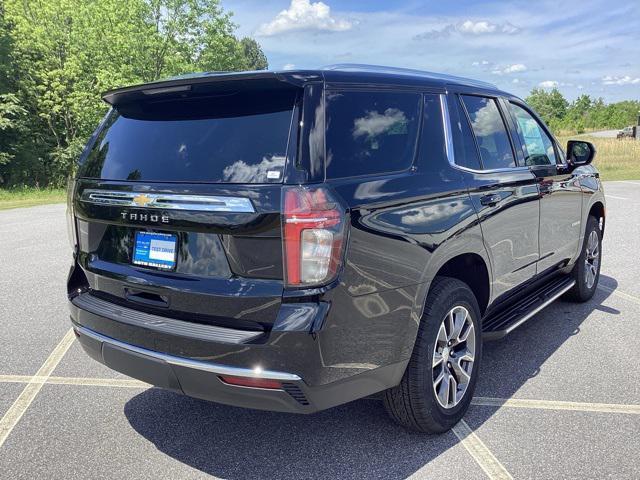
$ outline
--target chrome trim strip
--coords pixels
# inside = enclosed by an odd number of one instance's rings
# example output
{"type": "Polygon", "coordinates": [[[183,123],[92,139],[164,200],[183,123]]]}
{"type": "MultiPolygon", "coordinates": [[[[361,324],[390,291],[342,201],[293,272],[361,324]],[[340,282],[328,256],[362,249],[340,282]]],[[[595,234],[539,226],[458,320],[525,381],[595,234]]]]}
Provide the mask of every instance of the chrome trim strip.
{"type": "Polygon", "coordinates": [[[531,168],[526,166],[510,167],[491,169],[484,170],[474,169],[454,164],[454,167],[461,170],[474,173],[485,174],[497,173],[514,172],[518,172],[531,171],[531,168]]]}
{"type": "Polygon", "coordinates": [[[325,222],[329,220],[329,218],[327,217],[302,218],[294,218],[296,217],[292,218],[286,219],[286,223],[294,224],[303,223],[316,223],[325,222]]]}
{"type": "Polygon", "coordinates": [[[507,334],[511,332],[553,302],[569,290],[575,285],[575,281],[571,281],[568,285],[563,288],[545,302],[524,316],[517,322],[505,329],[503,333],[507,334]]]}
{"type": "Polygon", "coordinates": [[[456,167],[454,153],[453,138],[452,134],[450,117],[449,112],[447,101],[447,96],[444,94],[440,94],[440,100],[445,141],[446,154],[449,162],[451,166],[456,167]]]}
{"type": "Polygon", "coordinates": [[[123,342],[101,334],[85,327],[74,325],[74,328],[80,335],[84,335],[97,341],[109,344],[137,354],[148,356],[166,362],[171,365],[180,366],[199,370],[221,375],[277,380],[282,381],[298,381],[302,380],[299,376],[291,373],[263,370],[259,368],[251,369],[233,367],[180,357],[150,350],[123,342]]]}
{"type": "Polygon", "coordinates": [[[236,213],[256,213],[250,198],[241,197],[208,195],[188,195],[163,193],[130,192],[106,190],[87,189],[82,194],[80,201],[100,205],[175,210],[219,212],[236,213]]]}

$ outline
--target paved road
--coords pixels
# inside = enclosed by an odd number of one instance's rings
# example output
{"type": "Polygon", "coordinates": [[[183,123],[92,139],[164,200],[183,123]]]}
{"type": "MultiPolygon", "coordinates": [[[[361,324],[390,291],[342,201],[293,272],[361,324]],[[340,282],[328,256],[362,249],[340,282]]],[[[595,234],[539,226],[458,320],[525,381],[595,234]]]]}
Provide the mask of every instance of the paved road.
{"type": "Polygon", "coordinates": [[[580,305],[558,302],[536,316],[505,340],[487,344],[476,399],[465,420],[473,434],[460,427],[457,432],[431,437],[406,432],[388,421],[378,400],[362,400],[311,416],[257,412],[212,404],[137,384],[89,359],[69,336],[64,283],[70,257],[61,205],[0,211],[0,478],[201,478],[211,476],[235,479],[258,478],[459,478],[604,478],[640,479],[640,368],[640,293],[638,248],[640,235],[640,181],[607,183],[608,209],[601,286],[592,302],[580,305]]]}
{"type": "Polygon", "coordinates": [[[580,135],[583,136],[589,136],[601,138],[616,138],[619,131],[620,130],[606,130],[602,131],[594,132],[590,132],[580,135]]]}

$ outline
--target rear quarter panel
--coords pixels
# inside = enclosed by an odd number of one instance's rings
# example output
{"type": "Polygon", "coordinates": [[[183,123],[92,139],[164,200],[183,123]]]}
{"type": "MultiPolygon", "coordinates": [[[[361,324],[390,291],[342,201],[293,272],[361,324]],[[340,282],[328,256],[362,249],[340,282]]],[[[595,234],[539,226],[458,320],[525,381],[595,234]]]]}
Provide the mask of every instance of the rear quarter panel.
{"type": "Polygon", "coordinates": [[[352,373],[408,359],[411,355],[429,286],[440,268],[450,259],[463,253],[477,253],[490,269],[476,213],[460,173],[449,165],[445,152],[441,119],[430,119],[437,123],[428,136],[422,135],[417,159],[413,168],[403,173],[365,178],[332,180],[328,181],[349,207],[351,220],[348,245],[339,287],[328,292],[332,307],[321,336],[323,358],[326,364],[348,369],[352,373]]]}

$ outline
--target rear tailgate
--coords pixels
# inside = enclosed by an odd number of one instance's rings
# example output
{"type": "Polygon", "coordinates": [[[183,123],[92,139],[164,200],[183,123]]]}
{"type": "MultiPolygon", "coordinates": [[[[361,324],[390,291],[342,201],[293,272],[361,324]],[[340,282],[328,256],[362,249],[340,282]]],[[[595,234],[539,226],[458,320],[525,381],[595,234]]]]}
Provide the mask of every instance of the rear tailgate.
{"type": "Polygon", "coordinates": [[[123,306],[190,321],[248,329],[264,329],[274,322],[280,305],[283,287],[281,224],[280,216],[282,184],[290,150],[295,150],[298,91],[293,90],[236,92],[227,88],[226,92],[193,97],[140,99],[115,107],[80,167],[73,200],[77,225],[79,249],[78,261],[86,275],[92,294],[123,306]],[[149,239],[163,246],[166,261],[140,261],[142,248],[149,239]]]}
{"type": "Polygon", "coordinates": [[[257,185],[248,190],[234,186],[227,188],[204,185],[132,184],[81,179],[76,189],[75,206],[79,245],[79,264],[85,271],[91,288],[97,294],[140,307],[168,310],[167,314],[178,318],[251,328],[274,322],[282,292],[282,253],[280,219],[280,185],[257,185]],[[110,205],[103,200],[114,193],[127,194],[134,198],[150,195],[146,193],[163,194],[162,198],[201,196],[229,199],[250,199],[255,212],[238,213],[131,207],[110,205]],[[136,232],[174,233],[177,239],[175,267],[167,270],[133,264],[136,232]],[[102,203],[94,203],[97,197],[102,203]]]}

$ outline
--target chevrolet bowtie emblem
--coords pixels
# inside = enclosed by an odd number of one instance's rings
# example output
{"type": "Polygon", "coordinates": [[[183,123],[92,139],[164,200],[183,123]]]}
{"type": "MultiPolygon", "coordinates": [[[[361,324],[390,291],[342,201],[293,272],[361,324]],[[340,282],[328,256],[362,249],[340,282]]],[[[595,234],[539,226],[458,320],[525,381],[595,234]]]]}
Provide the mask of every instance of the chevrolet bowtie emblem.
{"type": "Polygon", "coordinates": [[[144,207],[148,205],[152,200],[152,198],[145,194],[142,194],[135,196],[132,200],[136,205],[140,207],[144,207]]]}

